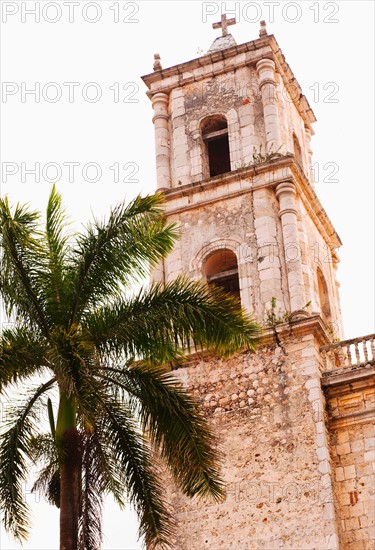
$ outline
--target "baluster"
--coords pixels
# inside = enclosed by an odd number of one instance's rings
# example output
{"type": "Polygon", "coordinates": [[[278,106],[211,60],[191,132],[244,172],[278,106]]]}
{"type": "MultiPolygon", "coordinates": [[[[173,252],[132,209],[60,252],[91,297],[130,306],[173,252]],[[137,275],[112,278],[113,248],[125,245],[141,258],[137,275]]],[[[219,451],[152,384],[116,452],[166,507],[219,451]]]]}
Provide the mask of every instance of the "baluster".
{"type": "Polygon", "coordinates": [[[328,364],[331,371],[335,366],[335,355],[334,350],[330,349],[332,350],[327,350],[327,355],[329,360],[328,364]]]}
{"type": "Polygon", "coordinates": [[[358,344],[358,342],[355,342],[355,350],[356,360],[356,364],[359,364],[361,362],[360,359],[360,354],[358,344]]]}
{"type": "Polygon", "coordinates": [[[325,370],[330,370],[336,367],[337,368],[351,366],[355,366],[375,361],[375,335],[371,335],[364,337],[345,341],[325,346],[325,349],[321,349],[322,362],[325,370]]]}
{"type": "Polygon", "coordinates": [[[348,366],[351,366],[353,361],[352,359],[351,348],[351,344],[348,344],[347,347],[348,364],[348,366]]]}
{"type": "Polygon", "coordinates": [[[362,342],[364,357],[366,364],[368,361],[368,357],[367,342],[368,341],[364,340],[362,342]]]}
{"type": "Polygon", "coordinates": [[[327,361],[327,354],[326,350],[324,350],[322,351],[322,355],[323,365],[324,371],[326,371],[328,370],[327,361]]]}
{"type": "Polygon", "coordinates": [[[346,367],[350,367],[350,363],[348,357],[348,350],[350,347],[351,346],[347,344],[344,349],[344,346],[343,348],[344,362],[344,364],[346,367]]]}
{"type": "Polygon", "coordinates": [[[339,367],[341,367],[345,366],[345,359],[343,351],[343,347],[341,345],[338,349],[339,367]]]}

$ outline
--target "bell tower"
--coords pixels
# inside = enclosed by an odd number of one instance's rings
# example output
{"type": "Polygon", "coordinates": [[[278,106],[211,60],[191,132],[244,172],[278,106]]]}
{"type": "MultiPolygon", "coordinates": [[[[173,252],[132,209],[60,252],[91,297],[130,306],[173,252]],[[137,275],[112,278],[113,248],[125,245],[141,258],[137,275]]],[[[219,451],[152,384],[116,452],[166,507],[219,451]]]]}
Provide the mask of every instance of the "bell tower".
{"type": "Polygon", "coordinates": [[[222,454],[222,472],[227,495],[223,503],[194,502],[182,496],[170,481],[165,484],[176,522],[176,539],[170,543],[175,550],[321,549],[328,550],[372,548],[374,537],[366,510],[373,509],[372,446],[372,410],[375,335],[339,342],[342,332],[338,285],[335,275],[338,262],[337,250],[341,243],[314,190],[310,143],[315,117],[274,36],[267,33],[265,22],[261,23],[259,38],[238,45],[228,29],[236,22],[223,16],[213,27],[222,31],[205,55],[163,70],[159,54],[155,54],[154,72],[143,77],[153,106],[158,191],[164,193],[166,215],[181,227],[181,236],[171,254],[152,272],[153,279],[167,282],[182,274],[222,287],[239,298],[244,308],[266,327],[256,354],[245,351],[225,360],[203,354],[192,355],[175,374],[200,403],[217,437],[222,454]]]}
{"type": "Polygon", "coordinates": [[[223,15],[221,21],[213,24],[223,32],[214,42],[205,56],[162,70],[159,54],[155,55],[154,72],[143,77],[154,111],[154,117],[158,191],[163,191],[167,204],[167,214],[182,226],[182,236],[171,255],[153,276],[157,279],[171,280],[181,273],[232,289],[239,294],[243,306],[260,321],[276,298],[276,309],[298,318],[318,311],[327,325],[341,336],[341,314],[335,273],[338,261],[337,250],[341,242],[314,192],[310,143],[315,117],[273,35],[267,35],[266,24],[262,22],[258,39],[238,46],[227,28],[236,22],[223,15]]]}

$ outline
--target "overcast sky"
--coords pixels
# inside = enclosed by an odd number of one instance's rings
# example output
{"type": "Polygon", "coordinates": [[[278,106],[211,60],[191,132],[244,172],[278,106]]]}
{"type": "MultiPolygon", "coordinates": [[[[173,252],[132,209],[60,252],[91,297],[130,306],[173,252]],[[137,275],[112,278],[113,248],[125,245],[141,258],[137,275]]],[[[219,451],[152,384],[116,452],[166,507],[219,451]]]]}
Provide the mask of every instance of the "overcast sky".
{"type": "MultiPolygon", "coordinates": [[[[260,19],[266,19],[268,32],[274,34],[317,117],[312,145],[317,176],[316,190],[343,243],[339,273],[345,333],[347,338],[368,334],[374,331],[373,268],[374,264],[373,103],[374,82],[373,35],[374,5],[372,1],[312,2],[124,2],[120,1],[80,2],[15,2],[3,0],[1,44],[2,86],[1,194],[8,193],[12,201],[30,201],[34,208],[44,209],[52,181],[58,179],[57,185],[74,220],[82,224],[93,214],[101,216],[108,212],[109,206],[140,193],[154,192],[155,186],[154,139],[151,104],[140,76],[152,72],[153,54],[158,51],[164,68],[196,57],[206,52],[219,32],[212,29],[212,23],[218,21],[222,10],[230,17],[236,15],[238,24],[230,29],[238,44],[258,38],[260,19]],[[40,181],[29,171],[36,167],[40,181]],[[37,96],[27,92],[36,89],[37,96]]],[[[105,518],[105,550],[142,548],[136,542],[134,518],[109,504],[105,518]]],[[[35,502],[36,496],[27,496],[34,509],[34,533],[25,549],[57,549],[58,533],[57,513],[42,501],[35,502]]],[[[0,545],[2,550],[18,548],[2,531],[0,545]]]]}

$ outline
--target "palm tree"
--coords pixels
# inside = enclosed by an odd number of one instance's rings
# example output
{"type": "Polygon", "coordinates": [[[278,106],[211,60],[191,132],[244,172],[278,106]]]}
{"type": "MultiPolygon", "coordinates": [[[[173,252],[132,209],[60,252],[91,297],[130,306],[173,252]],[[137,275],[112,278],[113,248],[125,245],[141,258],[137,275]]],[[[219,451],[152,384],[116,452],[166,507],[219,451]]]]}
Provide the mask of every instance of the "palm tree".
{"type": "Polygon", "coordinates": [[[60,508],[60,550],[94,550],[101,546],[101,513],[104,495],[111,493],[121,507],[126,496],[134,506],[140,519],[139,535],[144,537],[149,548],[168,547],[172,530],[169,511],[164,499],[157,463],[166,464],[179,488],[188,496],[222,498],[224,491],[219,472],[219,460],[214,437],[194,400],[170,373],[171,367],[183,359],[183,351],[203,348],[225,356],[245,347],[253,349],[258,327],[240,308],[238,302],[217,289],[209,289],[202,283],[179,278],[165,285],[154,284],[129,297],[129,287],[171,251],[178,232],[176,226],[165,221],[161,196],[138,197],[127,205],[121,204],[111,210],[108,221],[93,221],[79,234],[69,234],[61,197],[53,187],[49,198],[44,229],[40,229],[40,214],[19,203],[12,209],[6,197],[0,200],[0,243],[2,247],[0,289],[7,315],[15,319],[13,326],[2,331],[0,342],[0,391],[22,386],[25,400],[12,410],[0,440],[0,503],[5,528],[21,542],[27,537],[30,525],[29,511],[21,488],[33,463],[41,467],[34,488],[43,490],[49,501],[60,508]],[[37,420],[40,409],[48,410],[49,433],[42,433],[46,426],[37,420]],[[50,398],[58,397],[57,418],[50,398]],[[35,388],[36,377],[42,382],[35,388]]]}

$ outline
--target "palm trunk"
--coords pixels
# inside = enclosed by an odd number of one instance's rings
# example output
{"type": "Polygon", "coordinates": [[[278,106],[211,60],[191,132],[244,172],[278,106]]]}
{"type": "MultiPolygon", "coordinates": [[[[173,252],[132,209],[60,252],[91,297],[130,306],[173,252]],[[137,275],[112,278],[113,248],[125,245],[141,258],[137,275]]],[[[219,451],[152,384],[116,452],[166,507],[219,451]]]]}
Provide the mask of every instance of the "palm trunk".
{"type": "Polygon", "coordinates": [[[77,550],[78,546],[78,530],[79,512],[80,490],[81,462],[80,437],[78,431],[74,428],[65,431],[63,438],[63,448],[66,454],[64,462],[61,468],[60,479],[60,550],[77,550]]]}
{"type": "Polygon", "coordinates": [[[60,442],[62,461],[60,472],[60,550],[78,550],[78,531],[80,496],[81,468],[82,449],[81,451],[81,439],[78,431],[76,427],[76,409],[74,399],[61,396],[60,399],[59,410],[56,428],[56,439],[60,442]]]}

